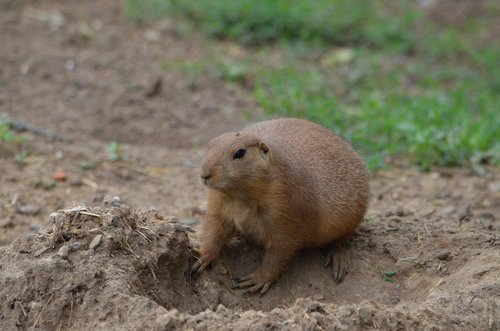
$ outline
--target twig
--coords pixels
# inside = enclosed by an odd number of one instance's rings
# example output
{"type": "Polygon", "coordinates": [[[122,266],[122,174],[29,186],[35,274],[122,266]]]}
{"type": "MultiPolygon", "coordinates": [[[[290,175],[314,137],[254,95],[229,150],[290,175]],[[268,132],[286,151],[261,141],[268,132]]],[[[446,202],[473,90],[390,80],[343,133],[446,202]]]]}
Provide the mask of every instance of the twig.
{"type": "Polygon", "coordinates": [[[157,278],[153,268],[151,266],[149,267],[153,277],[156,283],[157,282],[158,284],[158,280],[157,278]]]}
{"type": "Polygon", "coordinates": [[[35,126],[34,126],[19,119],[16,119],[6,115],[6,120],[10,125],[13,129],[20,131],[28,131],[45,137],[53,141],[57,141],[70,142],[70,140],[63,135],[59,133],[35,126]]]}
{"type": "Polygon", "coordinates": [[[82,211],[79,211],[80,214],[91,216],[95,217],[100,219],[101,217],[101,215],[94,213],[82,211]]]}
{"type": "Polygon", "coordinates": [[[72,316],[73,310],[74,301],[74,297],[72,295],[70,310],[69,320],[68,323],[68,327],[72,326],[71,325],[72,316]]]}
{"type": "Polygon", "coordinates": [[[96,189],[98,188],[98,184],[86,178],[84,178],[80,181],[84,184],[92,188],[96,189]]]}
{"type": "Polygon", "coordinates": [[[136,227],[142,229],[147,230],[154,233],[153,230],[150,229],[150,228],[143,226],[138,226],[136,227]]]}
{"type": "Polygon", "coordinates": [[[152,241],[145,235],[140,231],[137,229],[135,231],[144,238],[147,242],[151,243],[152,241]]]}
{"type": "Polygon", "coordinates": [[[124,242],[124,245],[127,245],[123,247],[125,248],[125,249],[135,257],[139,259],[139,256],[136,254],[135,253],[128,243],[129,242],[124,242]]]}
{"type": "Polygon", "coordinates": [[[185,297],[185,295],[180,292],[176,289],[175,288],[173,289],[175,293],[179,294],[180,296],[185,297]]]}
{"type": "Polygon", "coordinates": [[[136,172],[143,175],[151,177],[157,179],[166,180],[166,178],[162,176],[151,173],[134,167],[123,165],[123,168],[136,172]]]}
{"type": "Polygon", "coordinates": [[[55,291],[47,301],[38,315],[36,319],[32,328],[32,331],[35,330],[37,324],[39,320],[45,309],[52,299],[54,297],[55,293],[55,291]]]}
{"type": "Polygon", "coordinates": [[[27,314],[24,308],[22,303],[18,301],[17,303],[18,303],[21,309],[24,316],[25,317],[27,317],[27,314]]]}

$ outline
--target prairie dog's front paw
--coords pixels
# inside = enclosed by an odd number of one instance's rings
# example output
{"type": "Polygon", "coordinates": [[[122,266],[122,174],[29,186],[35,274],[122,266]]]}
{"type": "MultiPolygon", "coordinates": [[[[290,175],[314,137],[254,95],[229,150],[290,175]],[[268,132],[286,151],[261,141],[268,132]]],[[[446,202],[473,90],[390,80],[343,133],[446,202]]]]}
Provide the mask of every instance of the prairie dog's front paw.
{"type": "Polygon", "coordinates": [[[216,256],[215,254],[210,254],[204,251],[205,250],[200,250],[200,252],[199,256],[196,261],[193,265],[191,269],[191,274],[192,276],[196,276],[202,272],[204,270],[215,260],[216,256]]]}
{"type": "Polygon", "coordinates": [[[254,293],[259,292],[261,296],[266,293],[271,285],[277,277],[260,268],[255,272],[250,274],[236,279],[238,283],[233,288],[238,288],[245,289],[244,293],[254,293]]]}

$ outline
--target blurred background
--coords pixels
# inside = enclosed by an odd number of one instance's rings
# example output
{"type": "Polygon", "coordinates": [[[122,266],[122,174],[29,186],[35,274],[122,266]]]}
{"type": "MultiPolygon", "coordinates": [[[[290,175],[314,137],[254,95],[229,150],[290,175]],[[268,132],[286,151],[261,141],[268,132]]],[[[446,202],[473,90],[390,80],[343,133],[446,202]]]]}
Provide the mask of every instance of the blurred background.
{"type": "Polygon", "coordinates": [[[499,114],[500,76],[500,2],[483,0],[418,0],[376,1],[359,0],[241,1],[220,0],[212,1],[153,0],[141,1],[128,0],[125,9],[125,18],[143,24],[167,17],[181,35],[197,31],[223,47],[207,53],[199,60],[165,64],[170,69],[183,70],[193,75],[210,75],[215,79],[231,81],[242,86],[262,109],[265,115],[305,117],[324,124],[339,133],[363,151],[372,168],[381,167],[387,156],[405,156],[426,170],[433,165],[464,165],[480,161],[497,162],[500,154],[500,118],[499,114]]]}
{"type": "Polygon", "coordinates": [[[261,119],[282,116],[304,117],[327,126],[352,143],[366,159],[372,172],[398,167],[427,172],[440,167],[457,167],[482,177],[500,163],[500,2],[496,0],[291,0],[260,1],[244,0],[185,0],[23,1],[0,0],[0,165],[1,177],[0,200],[0,244],[9,242],[15,233],[37,230],[50,212],[73,202],[99,202],[106,194],[118,194],[134,205],[182,216],[186,223],[196,222],[204,194],[197,180],[197,165],[205,144],[210,137],[261,119]]]}

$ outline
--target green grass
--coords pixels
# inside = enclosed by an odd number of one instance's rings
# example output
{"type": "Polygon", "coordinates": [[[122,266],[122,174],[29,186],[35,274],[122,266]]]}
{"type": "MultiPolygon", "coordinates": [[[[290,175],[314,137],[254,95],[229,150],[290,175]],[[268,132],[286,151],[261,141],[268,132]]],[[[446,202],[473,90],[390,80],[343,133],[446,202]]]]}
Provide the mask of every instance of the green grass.
{"type": "Polygon", "coordinates": [[[264,70],[258,74],[255,91],[256,98],[262,107],[270,114],[291,116],[307,118],[325,125],[353,143],[367,158],[371,168],[381,167],[386,156],[395,155],[410,157],[424,170],[428,170],[432,165],[459,166],[487,160],[497,163],[500,150],[500,118],[498,114],[500,102],[499,93],[488,90],[483,84],[477,82],[481,77],[472,73],[468,79],[461,80],[446,73],[444,80],[457,80],[455,87],[450,90],[432,88],[441,84],[439,78],[425,77],[422,82],[414,83],[415,95],[407,94],[411,87],[404,79],[408,74],[399,69],[394,72],[386,73],[371,69],[371,75],[353,78],[338,82],[332,81],[332,71],[317,69],[304,69],[287,67],[277,70],[264,70]],[[344,95],[337,92],[342,90],[346,91],[344,95]]]}
{"type": "Polygon", "coordinates": [[[18,144],[23,142],[27,140],[29,138],[25,135],[19,134],[12,130],[12,126],[9,119],[6,114],[0,114],[0,142],[2,142],[10,144],[18,144]]]}
{"type": "Polygon", "coordinates": [[[182,61],[160,64],[164,70],[179,70],[194,76],[204,75],[242,85],[256,100],[268,116],[292,116],[306,118],[327,126],[352,143],[365,156],[371,169],[381,168],[389,157],[405,157],[425,170],[437,165],[450,166],[471,166],[478,170],[483,163],[500,164],[500,47],[500,42],[482,42],[479,37],[489,32],[500,11],[485,18],[472,20],[461,27],[435,27],[406,0],[393,1],[341,0],[252,1],[202,0],[195,2],[184,0],[127,0],[126,13],[131,20],[144,21],[167,14],[190,22],[209,37],[233,40],[247,47],[244,58],[228,57],[224,44],[214,43],[206,58],[198,61],[182,61]]]}
{"type": "Polygon", "coordinates": [[[186,18],[192,22],[202,31],[211,37],[235,40],[247,45],[257,45],[272,41],[303,41],[317,43],[334,43],[338,44],[359,43],[372,46],[390,45],[405,48],[410,47],[414,37],[408,28],[416,20],[415,12],[394,4],[399,9],[396,16],[386,11],[380,1],[370,0],[324,0],[308,1],[280,0],[266,1],[244,0],[235,1],[229,0],[201,0],[197,1],[185,0],[127,0],[125,9],[126,17],[135,21],[142,21],[157,17],[163,13],[168,13],[186,18]]]}

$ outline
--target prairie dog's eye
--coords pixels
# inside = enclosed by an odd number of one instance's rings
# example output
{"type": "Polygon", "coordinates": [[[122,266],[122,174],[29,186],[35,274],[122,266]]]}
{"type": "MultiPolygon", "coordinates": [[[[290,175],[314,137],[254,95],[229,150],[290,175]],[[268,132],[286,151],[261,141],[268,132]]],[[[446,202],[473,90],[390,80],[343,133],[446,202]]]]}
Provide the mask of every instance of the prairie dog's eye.
{"type": "Polygon", "coordinates": [[[246,151],[244,150],[246,149],[240,149],[236,151],[233,157],[233,159],[237,159],[245,157],[244,156],[246,151]]]}

